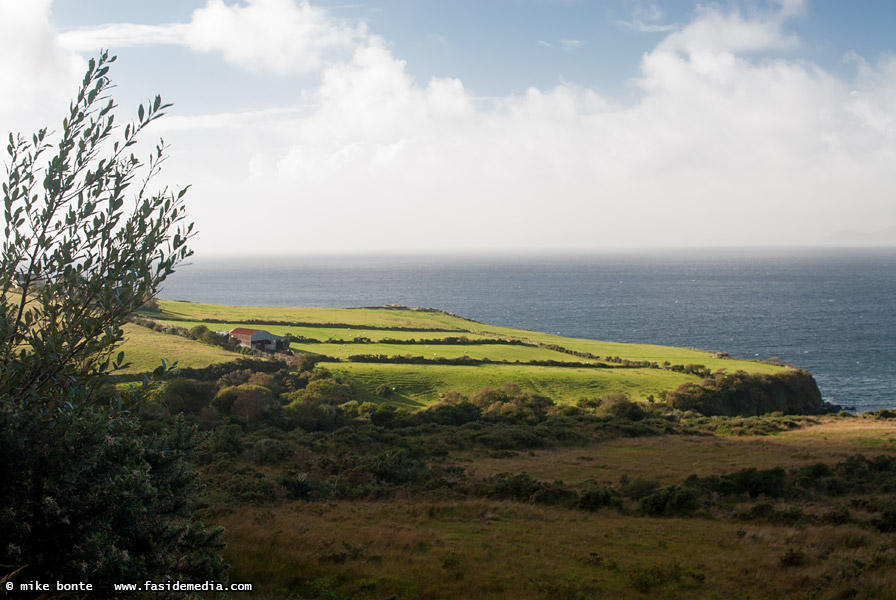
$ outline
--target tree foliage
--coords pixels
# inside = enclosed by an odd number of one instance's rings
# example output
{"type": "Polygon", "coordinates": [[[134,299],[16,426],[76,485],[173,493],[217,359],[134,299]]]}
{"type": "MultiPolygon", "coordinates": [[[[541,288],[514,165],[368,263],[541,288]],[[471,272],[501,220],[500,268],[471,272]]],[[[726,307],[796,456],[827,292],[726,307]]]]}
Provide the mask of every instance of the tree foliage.
{"type": "Polygon", "coordinates": [[[191,252],[186,245],[193,225],[184,223],[183,197],[187,189],[150,193],[148,185],[165,159],[165,144],[160,141],[146,163],[132,154],[138,135],[168,107],[159,96],[138,110],[138,119],[125,125],[122,140],[111,141],[116,129],[107,73],[113,59],[106,54],[91,62],[75,100],[71,104],[55,146],[47,129],[40,129],[30,140],[9,134],[7,180],[3,185],[5,227],[0,266],[0,363],[3,367],[0,383],[12,402],[38,404],[48,412],[61,409],[66,401],[75,406],[88,402],[109,369],[121,366],[123,356],[112,360],[112,350],[122,340],[121,324],[136,308],[154,296],[162,281],[191,252]],[[130,212],[124,212],[130,189],[136,188],[130,212]],[[46,156],[55,147],[55,155],[46,156]]]}
{"type": "MultiPolygon", "coordinates": [[[[107,73],[114,58],[105,53],[91,63],[57,135],[43,128],[30,138],[10,135],[3,193],[5,226],[0,263],[0,482],[0,579],[92,582],[90,597],[112,597],[111,581],[220,578],[224,567],[218,555],[221,531],[209,531],[193,518],[194,475],[186,460],[197,445],[196,429],[177,422],[169,427],[150,427],[136,416],[135,406],[153,387],[152,380],[126,394],[107,394],[109,374],[124,365],[123,353],[114,356],[127,316],[157,293],[162,282],[190,252],[187,244],[194,226],[185,222],[183,199],[186,190],[150,192],[149,184],[164,162],[166,146],[160,141],[145,163],[135,156],[138,135],[169,107],[158,97],[137,109],[137,119],[119,127],[115,121],[107,73]]],[[[165,372],[164,362],[155,375],[165,372]]]]}

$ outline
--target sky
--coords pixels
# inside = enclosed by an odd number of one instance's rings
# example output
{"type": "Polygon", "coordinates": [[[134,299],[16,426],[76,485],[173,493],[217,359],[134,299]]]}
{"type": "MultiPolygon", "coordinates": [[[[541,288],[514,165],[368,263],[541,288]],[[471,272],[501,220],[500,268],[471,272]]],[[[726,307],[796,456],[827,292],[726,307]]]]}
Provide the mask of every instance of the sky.
{"type": "Polygon", "coordinates": [[[589,252],[615,248],[896,244],[896,4],[887,0],[764,0],[710,3],[621,0],[369,0],[155,0],[0,0],[0,132],[30,133],[43,126],[57,131],[89,58],[106,49],[119,57],[110,72],[120,122],[134,116],[137,105],[159,94],[174,106],[147,133],[148,144],[163,138],[171,154],[155,184],[176,189],[190,184],[186,207],[199,232],[191,242],[197,256],[503,252],[589,252]]]}

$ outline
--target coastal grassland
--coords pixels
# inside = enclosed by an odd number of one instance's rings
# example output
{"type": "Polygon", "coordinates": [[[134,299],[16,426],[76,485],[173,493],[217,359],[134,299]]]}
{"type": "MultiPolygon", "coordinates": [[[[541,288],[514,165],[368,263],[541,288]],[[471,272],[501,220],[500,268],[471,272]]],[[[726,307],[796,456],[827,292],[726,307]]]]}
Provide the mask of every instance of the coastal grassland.
{"type": "MultiPolygon", "coordinates": [[[[701,364],[713,370],[724,369],[728,371],[743,370],[753,373],[779,373],[785,367],[781,365],[734,358],[718,358],[715,352],[683,348],[645,344],[633,344],[563,337],[535,332],[523,332],[519,330],[506,330],[502,328],[488,328],[488,332],[498,335],[510,335],[508,331],[516,331],[520,337],[545,345],[558,345],[571,350],[590,353],[602,357],[617,357],[634,361],[644,361],[655,362],[661,365],[667,361],[674,365],[701,364]]],[[[485,331],[479,328],[479,332],[485,331]]]]}
{"type": "MultiPolygon", "coordinates": [[[[214,323],[198,321],[181,321],[152,319],[162,324],[171,327],[179,327],[189,329],[196,326],[204,325],[213,331],[229,331],[238,327],[244,327],[262,329],[274,334],[284,336],[288,334],[298,337],[310,338],[325,343],[329,340],[341,340],[350,341],[357,337],[364,337],[376,342],[386,339],[409,340],[440,339],[463,336],[473,340],[485,340],[494,339],[494,335],[485,335],[454,331],[411,331],[380,329],[366,329],[362,327],[325,327],[321,326],[307,327],[293,325],[277,324],[254,325],[240,322],[214,323]]],[[[309,345],[308,348],[325,348],[326,346],[309,345]]],[[[292,346],[303,345],[299,343],[292,346]]]]}
{"type": "Polygon", "coordinates": [[[204,367],[211,364],[229,362],[240,357],[238,354],[191,340],[158,332],[132,324],[125,324],[123,328],[125,340],[120,348],[125,354],[125,361],[131,365],[116,374],[131,375],[151,372],[160,365],[163,358],[169,365],[176,361],[179,367],[204,367]]]}
{"type": "Polygon", "coordinates": [[[232,323],[260,322],[307,323],[336,323],[372,327],[397,327],[401,328],[466,330],[471,321],[440,312],[408,309],[372,308],[291,308],[269,307],[243,307],[158,300],[160,311],[148,313],[144,311],[145,316],[162,320],[202,321],[214,320],[232,323]]]}
{"type": "MultiPolygon", "coordinates": [[[[166,324],[189,329],[202,323],[214,331],[238,327],[263,328],[279,335],[291,334],[320,340],[337,339],[345,341],[337,344],[298,342],[292,344],[293,351],[320,354],[344,361],[353,355],[411,356],[434,360],[466,357],[502,362],[550,360],[562,362],[611,362],[615,366],[624,361],[655,363],[681,369],[694,364],[717,371],[777,374],[786,368],[780,365],[721,357],[715,353],[645,344],[627,344],[562,337],[541,333],[482,324],[437,311],[396,308],[334,309],[306,308],[233,307],[185,302],[159,301],[159,311],[142,311],[141,316],[166,324]],[[499,344],[384,344],[382,339],[428,340],[465,336],[474,341],[489,338],[516,340],[534,346],[499,344]],[[354,343],[356,337],[368,338],[371,343],[354,343]]],[[[466,393],[487,385],[498,386],[509,381],[564,402],[615,392],[629,393],[636,400],[674,389],[683,382],[698,383],[701,377],[657,369],[652,374],[642,370],[616,369],[598,374],[570,368],[507,366],[506,370],[471,369],[457,366],[446,367],[457,371],[432,370],[429,365],[398,365],[352,366],[336,363],[336,370],[356,372],[361,378],[361,395],[372,400],[368,382],[375,380],[372,370],[383,374],[380,378],[397,377],[395,385],[406,389],[399,394],[407,405],[427,405],[437,400],[442,393],[454,390],[466,393]],[[487,379],[486,374],[500,379],[487,379]]],[[[196,353],[190,365],[201,362],[202,353],[196,353]]]]}
{"type": "MultiPolygon", "coordinates": [[[[831,495],[734,497],[727,502],[698,508],[688,516],[650,517],[638,508],[637,501],[622,498],[623,509],[607,506],[589,511],[533,498],[524,501],[477,496],[450,486],[442,489],[401,487],[378,498],[299,501],[266,499],[263,503],[222,504],[207,509],[211,521],[226,527],[226,558],[232,563],[231,580],[258,582],[257,598],[276,598],[291,594],[309,598],[682,598],[887,598],[896,587],[896,554],[889,529],[872,525],[880,507],[891,501],[888,496],[843,490],[831,495]]],[[[580,490],[627,481],[679,487],[690,476],[723,476],[741,469],[806,468],[819,463],[832,466],[861,451],[869,457],[896,457],[896,421],[828,416],[808,418],[766,417],[780,426],[780,434],[733,436],[706,433],[591,440],[488,456],[488,452],[453,451],[435,461],[434,467],[462,466],[470,480],[487,482],[510,472],[580,490]],[[868,440],[882,437],[888,441],[869,452],[868,440]]],[[[303,452],[275,467],[267,463],[258,470],[271,475],[295,462],[326,462],[303,452]]],[[[252,459],[243,458],[235,471],[254,468],[252,459]]],[[[403,443],[429,434],[414,430],[403,443]]],[[[360,454],[379,451],[357,448],[360,454]]]]}
{"type": "Polygon", "coordinates": [[[611,393],[629,393],[633,400],[641,400],[689,381],[696,382],[698,378],[680,373],[654,369],[597,369],[519,365],[481,365],[475,366],[348,363],[325,363],[326,367],[335,374],[344,376],[355,383],[360,400],[382,400],[373,394],[378,386],[385,385],[396,388],[392,403],[413,407],[428,406],[438,401],[444,392],[456,391],[466,395],[485,387],[500,387],[506,383],[515,383],[525,392],[530,392],[551,398],[559,404],[572,404],[581,399],[599,398],[611,393]]]}
{"type": "Polygon", "coordinates": [[[557,345],[574,351],[589,353],[602,357],[617,357],[634,361],[666,362],[679,365],[701,364],[714,370],[724,368],[731,372],[739,369],[754,373],[778,373],[783,367],[779,365],[733,358],[717,358],[715,352],[646,344],[630,344],[564,337],[543,333],[484,324],[439,312],[399,308],[334,309],[309,308],[234,307],[174,301],[159,301],[160,312],[143,312],[140,316],[174,324],[180,320],[184,327],[205,324],[212,330],[238,326],[263,328],[279,335],[288,333],[321,339],[324,330],[314,327],[300,329],[297,324],[308,323],[352,325],[352,329],[333,327],[328,332],[341,339],[362,335],[375,341],[387,337],[446,337],[452,335],[462,335],[484,337],[490,336],[521,340],[546,345],[557,345]],[[416,328],[420,331],[374,330],[365,328],[378,327],[416,328]],[[446,329],[450,332],[426,332],[427,329],[446,329]]]}
{"type": "Polygon", "coordinates": [[[400,344],[328,344],[324,346],[299,343],[290,345],[295,350],[309,352],[320,352],[336,358],[345,359],[353,355],[417,356],[430,360],[441,358],[451,359],[465,357],[473,359],[485,359],[497,362],[505,361],[509,362],[546,361],[596,363],[593,359],[580,358],[545,348],[528,346],[500,344],[478,344],[458,345],[436,344],[431,345],[419,344],[412,345],[400,344]]]}

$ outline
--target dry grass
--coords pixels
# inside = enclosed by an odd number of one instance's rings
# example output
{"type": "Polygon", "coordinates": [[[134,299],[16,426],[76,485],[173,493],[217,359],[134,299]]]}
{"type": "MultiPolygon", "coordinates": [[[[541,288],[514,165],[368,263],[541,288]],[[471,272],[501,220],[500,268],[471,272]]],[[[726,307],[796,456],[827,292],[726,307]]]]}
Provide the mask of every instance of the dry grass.
{"type": "Polygon", "coordinates": [[[578,484],[588,481],[617,482],[624,473],[630,477],[652,478],[666,484],[679,482],[693,473],[701,476],[718,475],[749,467],[764,469],[780,466],[790,468],[821,462],[832,464],[856,453],[875,455],[884,452],[896,453],[896,422],[862,418],[841,418],[829,416],[815,419],[816,423],[803,428],[766,436],[666,436],[651,438],[617,439],[595,444],[585,448],[563,448],[522,453],[508,458],[495,458],[472,452],[457,453],[453,457],[470,472],[483,476],[504,472],[527,472],[540,481],[561,479],[570,484],[578,484]]]}
{"type": "Polygon", "coordinates": [[[237,564],[231,578],[256,582],[269,598],[282,597],[287,589],[317,578],[331,578],[348,598],[532,598],[762,598],[837,597],[838,591],[855,590],[854,598],[882,598],[881,590],[896,590],[896,555],[890,548],[890,536],[851,527],[810,526],[799,528],[697,519],[655,519],[625,516],[609,511],[593,513],[481,500],[433,501],[423,499],[371,503],[294,504],[277,510],[251,509],[220,516],[219,522],[228,529],[228,558],[237,564]]]}
{"type": "MultiPolygon", "coordinates": [[[[796,526],[737,520],[724,511],[687,519],[648,518],[622,514],[611,508],[592,513],[523,503],[452,497],[445,490],[378,501],[293,503],[220,509],[207,517],[226,528],[232,580],[254,582],[262,589],[254,597],[281,598],[291,592],[314,598],[309,582],[321,581],[345,598],[736,598],[844,598],[871,599],[896,597],[896,557],[892,535],[854,525],[830,526],[807,520],[796,526]]],[[[666,484],[679,483],[689,474],[720,474],[747,467],[792,467],[817,462],[834,463],[857,451],[872,455],[896,450],[868,442],[896,438],[896,422],[826,417],[803,429],[764,437],[680,436],[613,440],[579,448],[521,453],[502,460],[463,453],[448,456],[478,475],[525,471],[542,480],[562,479],[582,486],[589,480],[617,482],[622,474],[658,480],[666,484]]],[[[807,514],[821,514],[847,499],[801,503],[807,514]]],[[[868,518],[858,509],[851,510],[855,517],[868,518]]]]}

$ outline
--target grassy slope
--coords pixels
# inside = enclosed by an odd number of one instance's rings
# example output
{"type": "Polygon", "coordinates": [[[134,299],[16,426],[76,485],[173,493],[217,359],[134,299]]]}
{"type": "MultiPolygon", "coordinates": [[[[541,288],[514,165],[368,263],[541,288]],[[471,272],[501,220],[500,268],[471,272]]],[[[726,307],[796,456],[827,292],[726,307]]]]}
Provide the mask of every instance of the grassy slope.
{"type": "Polygon", "coordinates": [[[122,374],[137,374],[150,372],[160,365],[163,358],[169,364],[175,361],[182,367],[203,367],[211,364],[227,362],[239,357],[240,355],[218,348],[183,338],[153,331],[143,327],[127,323],[124,327],[125,341],[121,347],[125,354],[125,360],[130,363],[129,368],[116,372],[122,374]]]}
{"type": "Polygon", "coordinates": [[[238,307],[175,301],[159,301],[162,311],[160,318],[194,321],[213,319],[231,322],[243,322],[251,320],[320,323],[339,323],[385,327],[412,327],[424,329],[438,328],[464,330],[472,322],[437,312],[402,310],[353,308],[349,309],[257,307],[238,307]]]}
{"type": "Polygon", "coordinates": [[[375,364],[355,363],[333,363],[326,366],[335,373],[349,375],[361,388],[361,400],[380,400],[372,392],[383,383],[396,389],[394,403],[409,406],[424,406],[430,404],[443,392],[454,391],[468,394],[484,387],[500,387],[505,383],[516,383],[524,391],[531,391],[550,398],[562,404],[573,403],[580,398],[597,398],[613,392],[624,392],[639,400],[663,390],[673,389],[682,383],[697,380],[684,374],[652,369],[634,369],[604,370],[569,368],[540,367],[525,365],[491,365],[467,366],[375,364]]]}
{"type": "MultiPolygon", "coordinates": [[[[244,327],[261,328],[276,335],[284,335],[289,333],[298,337],[305,337],[314,339],[324,342],[331,339],[336,340],[350,340],[359,336],[366,337],[374,341],[379,341],[383,339],[418,340],[465,336],[470,339],[490,339],[495,336],[457,332],[382,330],[367,329],[357,326],[352,328],[340,327],[303,327],[292,325],[280,325],[276,324],[264,325],[248,325],[244,322],[235,321],[223,323],[209,323],[196,320],[187,321],[177,320],[154,319],[168,326],[175,326],[189,329],[198,325],[204,325],[213,331],[229,331],[237,327],[244,327]]],[[[316,347],[309,344],[309,348],[316,347]]]]}
{"type": "MultiPolygon", "coordinates": [[[[777,373],[784,367],[751,361],[717,358],[713,352],[642,344],[625,344],[563,337],[531,331],[487,325],[443,313],[408,309],[365,308],[361,309],[237,307],[160,300],[160,311],[143,315],[170,325],[191,328],[206,319],[226,321],[203,323],[213,330],[228,330],[238,326],[263,328],[281,336],[287,333],[322,340],[333,339],[350,340],[360,335],[376,342],[385,338],[421,340],[463,335],[472,339],[509,338],[535,343],[539,346],[493,345],[359,344],[293,343],[294,351],[317,353],[340,359],[356,354],[392,355],[454,358],[464,356],[501,361],[553,360],[567,362],[594,362],[589,359],[545,348],[550,344],[599,356],[677,365],[700,364],[710,368],[767,373],[777,373]],[[415,328],[415,331],[373,329],[369,327],[415,328]],[[314,323],[325,327],[308,327],[283,323],[314,323]],[[258,322],[279,322],[267,325],[258,322]]],[[[396,404],[422,406],[436,402],[442,393],[453,390],[469,393],[485,386],[498,387],[509,381],[565,404],[618,391],[628,393],[635,399],[642,399],[699,378],[657,369],[587,369],[506,365],[484,365],[477,367],[420,365],[370,364],[331,362],[326,365],[335,372],[352,375],[362,400],[380,400],[372,392],[383,382],[396,388],[396,404]]],[[[173,336],[152,333],[144,329],[124,346],[134,365],[128,372],[152,369],[161,358],[178,360],[182,366],[197,366],[234,359],[238,356],[173,336]]]]}

